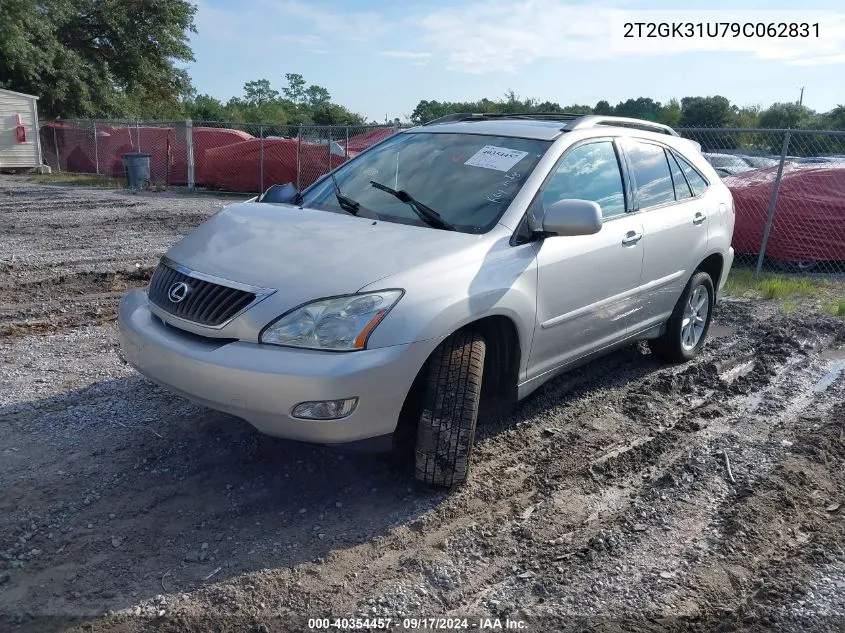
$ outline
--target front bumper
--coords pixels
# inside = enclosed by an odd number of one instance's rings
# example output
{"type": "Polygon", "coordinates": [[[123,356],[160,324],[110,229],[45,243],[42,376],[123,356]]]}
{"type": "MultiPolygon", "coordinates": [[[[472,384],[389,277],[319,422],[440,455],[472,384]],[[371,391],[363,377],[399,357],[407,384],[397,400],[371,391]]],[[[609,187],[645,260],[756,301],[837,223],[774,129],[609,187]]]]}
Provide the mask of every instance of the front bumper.
{"type": "Polygon", "coordinates": [[[171,391],[200,404],[244,419],[265,434],[296,440],[330,444],[351,442],[387,435],[394,431],[404,400],[417,373],[439,341],[429,341],[354,352],[325,352],[200,337],[166,325],[150,311],[146,292],[136,289],[121,299],[118,317],[121,347],[126,360],[144,376],[171,391]],[[344,399],[358,396],[358,407],[351,415],[339,420],[304,420],[291,417],[292,408],[304,401],[344,399]]]}

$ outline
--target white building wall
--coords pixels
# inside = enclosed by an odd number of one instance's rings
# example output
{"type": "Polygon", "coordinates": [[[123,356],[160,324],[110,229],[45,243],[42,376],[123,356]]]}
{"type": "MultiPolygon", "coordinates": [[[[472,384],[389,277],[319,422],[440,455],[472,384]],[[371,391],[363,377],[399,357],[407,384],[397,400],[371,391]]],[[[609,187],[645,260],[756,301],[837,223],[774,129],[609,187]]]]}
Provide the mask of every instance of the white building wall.
{"type": "Polygon", "coordinates": [[[41,164],[41,154],[36,97],[2,89],[0,89],[0,169],[9,168],[22,168],[35,167],[41,164]],[[18,114],[25,129],[26,142],[22,143],[17,141],[16,130],[18,123],[18,114]]]}

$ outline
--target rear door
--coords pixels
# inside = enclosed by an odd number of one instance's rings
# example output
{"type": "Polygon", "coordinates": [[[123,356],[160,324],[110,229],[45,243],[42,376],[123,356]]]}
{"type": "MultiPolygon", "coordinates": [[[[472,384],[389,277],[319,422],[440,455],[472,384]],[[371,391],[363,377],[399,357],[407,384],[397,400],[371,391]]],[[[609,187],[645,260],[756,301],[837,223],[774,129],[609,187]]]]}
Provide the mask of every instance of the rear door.
{"type": "Polygon", "coordinates": [[[698,172],[666,146],[645,139],[627,138],[623,144],[625,156],[635,188],[634,206],[643,226],[643,258],[640,303],[632,318],[631,327],[635,330],[645,329],[666,320],[670,315],[684,287],[697,266],[706,256],[708,240],[708,218],[712,214],[707,205],[704,189],[700,185],[693,187],[685,172],[685,168],[702,180],[698,172]]]}
{"type": "Polygon", "coordinates": [[[627,332],[629,315],[637,302],[635,295],[640,279],[642,260],[642,228],[639,218],[627,212],[627,202],[630,196],[620,165],[618,149],[611,138],[589,139],[567,150],[542,188],[537,203],[550,204],[562,199],[583,199],[596,202],[602,207],[603,227],[595,235],[550,237],[536,243],[538,268],[537,321],[529,362],[528,379],[535,377],[624,337],[627,332]]]}

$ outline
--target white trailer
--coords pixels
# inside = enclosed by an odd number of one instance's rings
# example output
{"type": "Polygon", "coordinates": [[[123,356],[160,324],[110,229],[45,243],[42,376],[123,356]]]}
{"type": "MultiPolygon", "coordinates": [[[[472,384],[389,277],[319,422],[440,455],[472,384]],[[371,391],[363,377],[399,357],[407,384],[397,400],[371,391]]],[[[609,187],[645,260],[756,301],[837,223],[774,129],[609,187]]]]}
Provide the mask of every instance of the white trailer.
{"type": "Polygon", "coordinates": [[[0,88],[0,170],[13,169],[35,168],[41,165],[42,161],[37,108],[37,97],[0,88]]]}

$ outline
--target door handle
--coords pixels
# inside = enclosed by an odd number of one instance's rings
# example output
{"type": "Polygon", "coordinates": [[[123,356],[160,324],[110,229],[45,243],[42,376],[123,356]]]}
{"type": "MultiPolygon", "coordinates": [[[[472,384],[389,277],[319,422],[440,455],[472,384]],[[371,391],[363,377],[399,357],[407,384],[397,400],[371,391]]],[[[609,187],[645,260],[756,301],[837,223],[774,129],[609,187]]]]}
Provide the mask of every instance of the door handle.
{"type": "Polygon", "coordinates": [[[693,219],[693,224],[698,225],[702,224],[706,218],[706,215],[700,212],[696,212],[696,213],[693,219]]]}
{"type": "Polygon", "coordinates": [[[635,231],[631,231],[626,234],[621,243],[626,246],[635,244],[641,240],[644,234],[635,231]]]}

